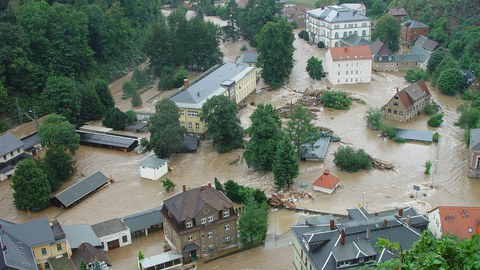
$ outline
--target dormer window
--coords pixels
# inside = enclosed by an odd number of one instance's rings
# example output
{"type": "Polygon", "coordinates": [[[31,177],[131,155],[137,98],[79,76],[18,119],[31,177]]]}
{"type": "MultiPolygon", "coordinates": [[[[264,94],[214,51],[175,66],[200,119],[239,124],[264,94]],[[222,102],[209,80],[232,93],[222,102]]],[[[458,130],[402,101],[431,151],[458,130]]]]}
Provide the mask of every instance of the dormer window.
{"type": "Polygon", "coordinates": [[[226,218],[230,216],[230,214],[229,210],[223,212],[223,217],[226,218]]]}
{"type": "Polygon", "coordinates": [[[208,218],[208,222],[213,222],[214,218],[213,220],[213,216],[209,216],[208,218]]]}
{"type": "Polygon", "coordinates": [[[201,224],[205,224],[206,222],[206,218],[202,218],[201,220],[201,224]]]}
{"type": "Polygon", "coordinates": [[[193,222],[191,221],[187,222],[186,223],[186,228],[189,228],[193,227],[193,222]]]}

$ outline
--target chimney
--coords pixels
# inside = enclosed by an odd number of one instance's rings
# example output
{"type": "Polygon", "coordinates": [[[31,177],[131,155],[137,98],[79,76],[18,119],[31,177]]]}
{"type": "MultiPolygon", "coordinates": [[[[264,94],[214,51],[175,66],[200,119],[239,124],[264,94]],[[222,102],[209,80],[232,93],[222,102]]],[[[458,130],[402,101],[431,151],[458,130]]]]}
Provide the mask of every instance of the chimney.
{"type": "Polygon", "coordinates": [[[186,185],[184,184],[183,183],[182,188],[183,192],[186,192],[186,185]]]}
{"type": "Polygon", "coordinates": [[[189,81],[186,77],[183,81],[183,85],[184,89],[187,89],[189,86],[189,81]]]}
{"type": "Polygon", "coordinates": [[[325,6],[326,5],[321,5],[321,10],[324,10],[325,6]]]}
{"type": "Polygon", "coordinates": [[[335,222],[332,218],[332,220],[330,220],[330,227],[329,225],[330,230],[334,230],[335,226],[335,222]]]}
{"type": "Polygon", "coordinates": [[[368,241],[371,237],[371,232],[370,227],[368,227],[366,233],[366,238],[368,241]]]}
{"type": "Polygon", "coordinates": [[[208,187],[211,188],[212,188],[212,186],[211,182],[208,182],[208,187]]]}
{"type": "Polygon", "coordinates": [[[340,240],[340,244],[343,245],[345,244],[345,230],[343,229],[342,228],[340,240]]]}
{"type": "Polygon", "coordinates": [[[396,90],[397,94],[399,92],[399,88],[397,86],[396,90]]]}
{"type": "Polygon", "coordinates": [[[388,223],[387,219],[384,219],[383,224],[384,227],[386,228],[388,224],[388,223]]]}
{"type": "Polygon", "coordinates": [[[402,217],[403,215],[403,208],[399,208],[398,211],[398,217],[402,217]]]}
{"type": "Polygon", "coordinates": [[[411,220],[410,216],[408,215],[407,214],[406,223],[409,227],[410,226],[411,220]]]}
{"type": "Polygon", "coordinates": [[[200,191],[203,192],[205,191],[205,186],[200,186],[200,191]]]}

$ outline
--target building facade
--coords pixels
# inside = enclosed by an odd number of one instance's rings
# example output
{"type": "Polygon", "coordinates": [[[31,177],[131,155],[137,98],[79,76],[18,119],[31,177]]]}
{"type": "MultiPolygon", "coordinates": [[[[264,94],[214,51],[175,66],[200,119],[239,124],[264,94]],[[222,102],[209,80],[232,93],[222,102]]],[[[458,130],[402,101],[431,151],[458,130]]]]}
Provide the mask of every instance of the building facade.
{"type": "Polygon", "coordinates": [[[458,206],[439,206],[427,212],[427,214],[430,221],[428,228],[435,237],[439,238],[444,235],[455,235],[459,240],[471,238],[475,234],[480,235],[480,207],[458,206]]]}
{"type": "Polygon", "coordinates": [[[411,120],[416,116],[421,113],[426,105],[430,103],[431,95],[424,81],[421,80],[397,92],[383,108],[386,119],[402,122],[407,122],[411,120]]]}
{"type": "Polygon", "coordinates": [[[371,35],[371,20],[367,17],[349,8],[335,5],[312,10],[306,12],[306,31],[308,32],[310,40],[316,44],[320,41],[324,43],[326,47],[339,47],[342,38],[345,38],[351,35],[356,34],[368,41],[370,41],[371,35]]]}
{"type": "Polygon", "coordinates": [[[143,160],[140,164],[140,176],[143,178],[154,180],[158,180],[159,179],[168,172],[168,164],[167,160],[162,159],[155,156],[151,156],[143,160]]]}
{"type": "Polygon", "coordinates": [[[104,251],[108,251],[110,250],[128,245],[132,243],[131,238],[131,234],[129,228],[124,225],[122,221],[118,217],[110,220],[92,225],[91,227],[100,241],[104,251]]]}
{"type": "Polygon", "coordinates": [[[203,73],[197,80],[193,81],[191,86],[187,80],[178,93],[169,98],[177,105],[180,110],[180,124],[185,127],[188,133],[202,134],[206,131],[205,124],[200,119],[200,113],[203,105],[210,97],[221,95],[227,96],[237,104],[241,102],[250,94],[256,90],[256,68],[228,62],[222,65],[218,65],[203,73]]]}
{"type": "Polygon", "coordinates": [[[404,71],[408,69],[426,69],[428,63],[429,55],[425,53],[409,53],[405,54],[383,55],[378,55],[374,56],[373,61],[372,70],[380,72],[389,72],[404,71]]]}
{"type": "Polygon", "coordinates": [[[401,24],[400,43],[403,45],[408,46],[408,47],[413,45],[417,38],[421,36],[428,36],[430,28],[425,24],[424,23],[413,20],[407,20],[407,21],[401,24]]]}
{"type": "Polygon", "coordinates": [[[470,129],[469,152],[468,160],[469,164],[469,168],[468,177],[473,178],[480,178],[480,129],[478,128],[476,129],[470,129]]]}
{"type": "Polygon", "coordinates": [[[187,191],[184,185],[183,192],[172,197],[163,202],[162,213],[164,220],[164,232],[166,241],[170,246],[182,254],[183,258],[188,261],[200,257],[208,256],[216,253],[222,250],[237,246],[237,216],[234,210],[232,203],[222,192],[215,189],[209,185],[196,188],[187,191]]]}
{"type": "Polygon", "coordinates": [[[0,137],[0,181],[4,180],[14,173],[16,163],[20,160],[25,158],[23,149],[24,143],[14,135],[12,133],[8,133],[0,137]]]}
{"type": "Polygon", "coordinates": [[[303,28],[305,27],[305,23],[306,11],[310,9],[306,8],[308,7],[290,4],[286,4],[282,10],[282,15],[290,22],[295,22],[297,28],[303,28]]]}
{"type": "Polygon", "coordinates": [[[327,79],[333,84],[344,84],[367,83],[371,81],[372,57],[369,46],[354,46],[352,47],[344,47],[330,48],[327,52],[325,58],[325,70],[327,79]]]}

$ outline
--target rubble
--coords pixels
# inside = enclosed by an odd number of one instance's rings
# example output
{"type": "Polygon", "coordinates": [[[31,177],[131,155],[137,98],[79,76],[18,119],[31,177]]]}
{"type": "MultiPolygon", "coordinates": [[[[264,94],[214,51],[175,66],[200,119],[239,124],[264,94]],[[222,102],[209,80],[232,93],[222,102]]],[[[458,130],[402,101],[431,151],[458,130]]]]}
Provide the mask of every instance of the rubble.
{"type": "Polygon", "coordinates": [[[395,169],[394,165],[390,163],[368,155],[370,160],[372,163],[373,167],[382,171],[386,171],[390,170],[394,171],[395,169]]]}
{"type": "Polygon", "coordinates": [[[296,208],[295,203],[297,201],[300,199],[313,199],[312,195],[309,194],[303,191],[282,189],[283,190],[280,190],[276,193],[271,194],[268,198],[268,202],[269,206],[276,208],[296,208]]]}

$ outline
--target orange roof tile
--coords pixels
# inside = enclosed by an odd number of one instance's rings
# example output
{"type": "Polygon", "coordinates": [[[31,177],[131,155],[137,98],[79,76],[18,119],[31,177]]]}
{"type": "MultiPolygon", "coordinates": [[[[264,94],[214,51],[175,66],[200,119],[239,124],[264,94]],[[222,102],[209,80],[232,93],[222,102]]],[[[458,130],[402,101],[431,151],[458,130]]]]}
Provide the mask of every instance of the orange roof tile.
{"type": "Polygon", "coordinates": [[[333,47],[329,49],[329,51],[332,56],[333,61],[345,60],[364,59],[371,59],[372,57],[371,51],[369,45],[365,45],[363,46],[339,47],[333,47]]]}
{"type": "Polygon", "coordinates": [[[317,186],[329,189],[334,189],[340,181],[337,177],[333,176],[327,168],[322,175],[312,184],[315,186],[317,186]]]}
{"type": "Polygon", "coordinates": [[[428,212],[431,212],[437,209],[439,210],[439,215],[441,220],[441,224],[442,234],[445,235],[448,233],[455,235],[460,239],[469,238],[474,234],[480,235],[480,207],[456,206],[439,206],[428,212]]]}

